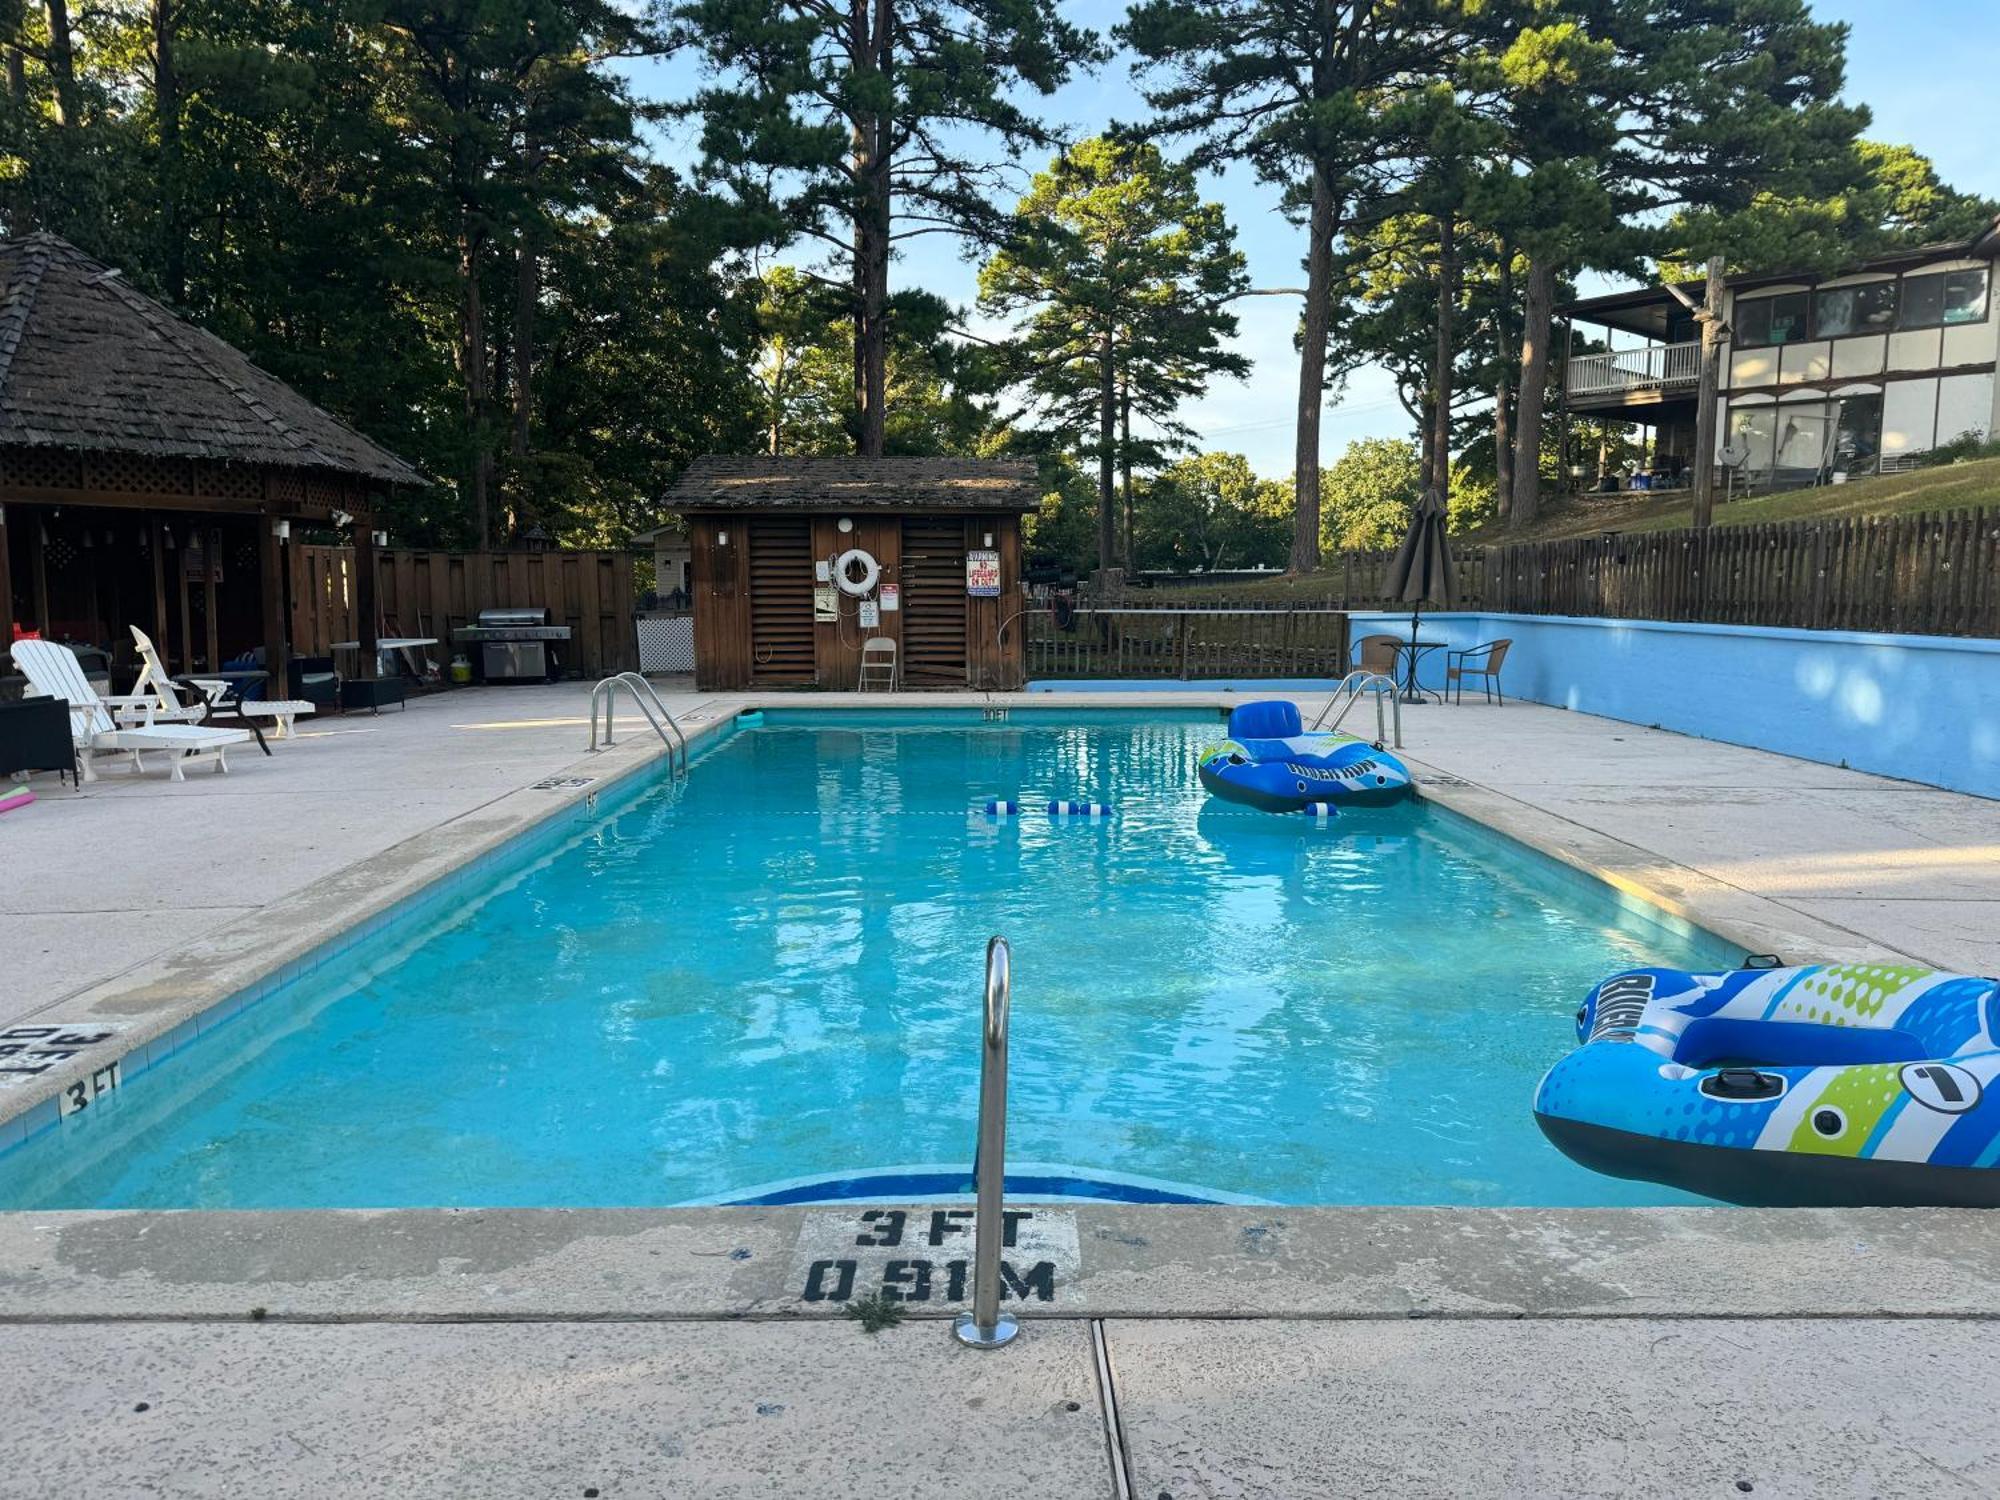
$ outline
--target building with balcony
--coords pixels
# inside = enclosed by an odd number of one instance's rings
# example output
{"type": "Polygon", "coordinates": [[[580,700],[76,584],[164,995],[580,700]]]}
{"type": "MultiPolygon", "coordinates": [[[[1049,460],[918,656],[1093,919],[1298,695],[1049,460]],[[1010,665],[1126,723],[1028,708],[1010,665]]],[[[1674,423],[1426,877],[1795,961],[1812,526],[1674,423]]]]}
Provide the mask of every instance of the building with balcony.
{"type": "MultiPolygon", "coordinates": [[[[1971,432],[1984,437],[2000,431],[2000,317],[1994,306],[1995,261],[2000,259],[2000,219],[1969,240],[1900,251],[1836,276],[1776,275],[1731,278],[1727,290],[1717,432],[1719,473],[1738,491],[1810,485],[1907,466],[1928,450],[1971,432]]],[[[1692,467],[1700,354],[1694,315],[1663,287],[1582,299],[1558,309],[1565,322],[1564,404],[1568,413],[1635,424],[1645,429],[1654,482],[1675,483],[1692,467]],[[1579,323],[1613,346],[1602,352],[1574,353],[1579,323]]],[[[1698,304],[1704,290],[1697,282],[1681,289],[1698,304]]]]}

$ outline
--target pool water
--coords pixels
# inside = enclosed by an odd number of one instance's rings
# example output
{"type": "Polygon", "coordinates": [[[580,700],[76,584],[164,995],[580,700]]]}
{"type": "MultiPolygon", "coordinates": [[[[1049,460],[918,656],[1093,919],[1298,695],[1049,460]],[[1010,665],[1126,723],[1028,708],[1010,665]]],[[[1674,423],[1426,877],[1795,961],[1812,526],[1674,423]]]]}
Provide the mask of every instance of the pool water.
{"type": "Polygon", "coordinates": [[[1087,715],[1018,711],[1004,724],[914,715],[773,714],[704,755],[683,783],[661,783],[443,919],[387,940],[368,971],[344,958],[279,991],[100,1104],[0,1159],[0,1207],[642,1206],[741,1199],[817,1175],[969,1166],[973,1142],[983,944],[993,932],[1012,940],[1014,977],[1009,1162],[1291,1204],[1619,1205],[1690,1201],[1666,1189],[1591,1175],[1546,1145],[1529,1114],[1535,1080],[1573,1042],[1572,1011],[1598,977],[1628,964],[1727,967],[1739,956],[1436,806],[1409,805],[1316,826],[1209,802],[1195,781],[1195,751],[1221,734],[1213,713],[1087,715]],[[1115,803],[1109,823],[1059,822],[1036,810],[1053,796],[1115,803]],[[1000,823],[974,810],[993,797],[1019,797],[1024,815],[1000,823]]]}

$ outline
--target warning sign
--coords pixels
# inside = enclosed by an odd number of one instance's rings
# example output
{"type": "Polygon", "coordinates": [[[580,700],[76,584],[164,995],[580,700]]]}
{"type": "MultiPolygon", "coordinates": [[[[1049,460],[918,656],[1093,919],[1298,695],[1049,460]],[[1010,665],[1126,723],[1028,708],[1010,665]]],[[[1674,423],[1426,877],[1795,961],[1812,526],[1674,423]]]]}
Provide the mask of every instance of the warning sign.
{"type": "MultiPolygon", "coordinates": [[[[974,1210],[873,1208],[808,1212],[800,1229],[791,1282],[794,1294],[807,1303],[841,1303],[876,1294],[886,1300],[933,1306],[968,1302],[973,1288],[974,1210]]],[[[1073,1211],[1042,1209],[1005,1210],[1002,1230],[1001,1301],[1041,1306],[1073,1302],[1080,1260],[1078,1229],[1073,1211]]]]}
{"type": "Polygon", "coordinates": [[[967,594],[976,597],[998,597],[1001,590],[1000,567],[1000,555],[997,550],[969,550],[966,555],[967,594]]]}

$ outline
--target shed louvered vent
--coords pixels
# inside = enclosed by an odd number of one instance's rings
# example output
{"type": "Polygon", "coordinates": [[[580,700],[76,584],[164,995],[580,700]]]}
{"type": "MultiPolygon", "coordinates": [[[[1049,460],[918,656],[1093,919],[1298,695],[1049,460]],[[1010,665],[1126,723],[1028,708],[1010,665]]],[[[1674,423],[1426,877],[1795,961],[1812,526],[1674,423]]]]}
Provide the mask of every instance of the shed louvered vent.
{"type": "Polygon", "coordinates": [[[813,595],[814,573],[809,520],[790,516],[752,519],[747,526],[752,652],[752,684],[762,686],[810,684],[815,678],[813,595]]]}

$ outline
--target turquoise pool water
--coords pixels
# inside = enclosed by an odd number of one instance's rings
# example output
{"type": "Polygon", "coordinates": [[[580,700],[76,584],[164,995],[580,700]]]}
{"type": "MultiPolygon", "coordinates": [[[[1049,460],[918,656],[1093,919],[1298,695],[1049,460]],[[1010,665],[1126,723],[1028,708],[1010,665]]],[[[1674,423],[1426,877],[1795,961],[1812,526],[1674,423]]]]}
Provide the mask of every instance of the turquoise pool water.
{"type": "Polygon", "coordinates": [[[370,970],[331,964],[273,995],[100,1103],[0,1160],[0,1205],[16,1207],[638,1206],[738,1199],[802,1177],[969,1163],[973,1136],[981,956],[990,932],[1012,939],[1015,981],[1009,1161],[1295,1204],[1605,1205],[1680,1202],[1679,1194],[1588,1174],[1545,1145],[1528,1112],[1534,1081],[1572,1043],[1571,1012],[1604,972],[1637,962],[1726,967],[1741,955],[1626,907],[1605,890],[1434,806],[1390,809],[1325,828],[1209,803],[1195,783],[1195,751],[1221,731],[1215,716],[1016,712],[1008,723],[776,713],[701,757],[684,783],[657,785],[448,916],[379,945],[370,970]],[[970,810],[994,797],[1109,799],[1119,811],[1109,824],[1057,823],[1037,811],[1001,824],[970,810]]]}

